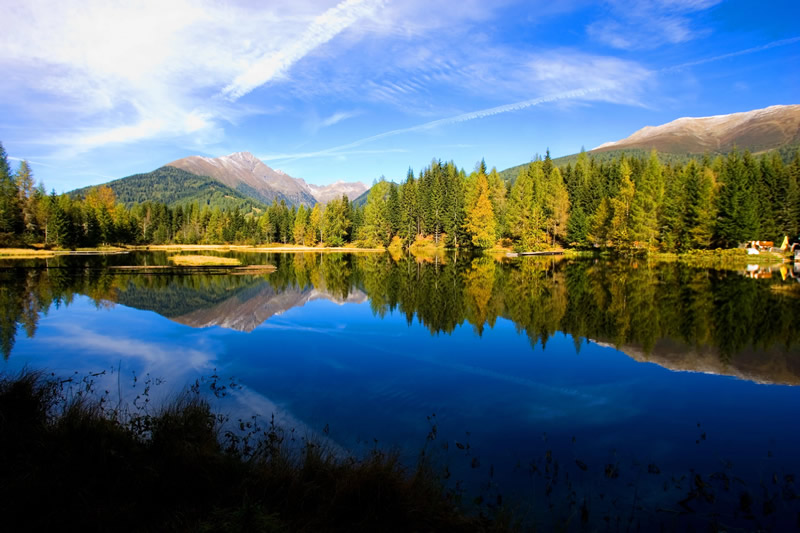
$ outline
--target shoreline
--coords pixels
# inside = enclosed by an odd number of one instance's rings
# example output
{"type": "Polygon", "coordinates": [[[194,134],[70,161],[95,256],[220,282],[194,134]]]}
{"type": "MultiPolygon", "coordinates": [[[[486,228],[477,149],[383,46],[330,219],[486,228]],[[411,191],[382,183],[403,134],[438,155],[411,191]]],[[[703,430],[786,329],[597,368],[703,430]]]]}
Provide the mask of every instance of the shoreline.
{"type": "MultiPolygon", "coordinates": [[[[46,259],[58,256],[103,255],[125,254],[134,251],[163,251],[168,252],[197,251],[226,251],[260,253],[381,253],[393,250],[382,247],[361,248],[352,246],[342,247],[290,245],[247,245],[225,244],[166,244],[160,245],[106,246],[94,248],[60,249],[46,249],[35,246],[30,248],[0,248],[0,260],[23,259],[46,259]]],[[[773,264],[791,262],[791,258],[775,252],[764,252],[759,255],[749,255],[734,249],[695,250],[682,253],[656,252],[631,256],[640,259],[647,259],[662,262],[680,261],[697,264],[699,266],[737,266],[751,264],[773,264]]],[[[537,255],[550,255],[556,251],[563,257],[569,259],[600,256],[615,257],[607,251],[583,250],[572,248],[560,248],[547,254],[533,254],[537,255]]],[[[412,255],[440,253],[454,250],[453,248],[437,247],[433,249],[410,249],[406,251],[412,255]]],[[[493,248],[482,251],[489,255],[506,254],[514,250],[503,248],[493,248]]]]}
{"type": "Polygon", "coordinates": [[[272,252],[345,252],[350,253],[365,252],[369,253],[386,252],[386,248],[330,247],[317,247],[290,245],[269,246],[257,245],[135,245],[137,246],[117,247],[113,246],[92,248],[62,249],[12,248],[0,248],[0,259],[43,259],[66,255],[78,256],[83,255],[101,255],[122,254],[134,251],[224,251],[261,252],[265,253],[272,252]]]}

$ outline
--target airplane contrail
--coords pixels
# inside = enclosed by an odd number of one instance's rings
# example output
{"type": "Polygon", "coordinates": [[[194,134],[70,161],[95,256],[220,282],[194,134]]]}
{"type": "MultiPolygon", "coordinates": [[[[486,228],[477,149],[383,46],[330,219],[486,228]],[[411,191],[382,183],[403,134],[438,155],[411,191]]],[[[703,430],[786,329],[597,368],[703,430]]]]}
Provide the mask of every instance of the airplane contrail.
{"type": "Polygon", "coordinates": [[[672,72],[695,66],[730,58],[748,54],[758,52],[777,47],[792,44],[800,41],[800,36],[776,41],[755,47],[725,54],[709,58],[698,60],[664,68],[659,72],[672,72]]]}
{"type": "Polygon", "coordinates": [[[433,129],[437,127],[491,116],[499,114],[523,109],[554,101],[583,97],[602,90],[598,88],[583,88],[557,94],[544,96],[527,100],[440,119],[411,127],[392,130],[354,141],[350,143],[314,152],[267,157],[266,160],[285,160],[289,162],[301,159],[326,155],[333,155],[343,150],[352,149],[373,141],[402,134],[433,129]]]}
{"type": "MultiPolygon", "coordinates": [[[[406,128],[392,130],[354,141],[348,144],[313,152],[268,157],[266,160],[280,160],[290,162],[300,159],[330,155],[334,155],[342,150],[354,148],[373,141],[402,134],[433,129],[440,126],[453,124],[519,110],[554,101],[584,97],[601,90],[598,86],[573,90],[568,92],[545,96],[445,118],[406,128]]],[[[771,42],[747,49],[689,62],[664,68],[658,71],[662,73],[677,71],[699,65],[788,45],[800,42],[800,36],[771,42]]]]}

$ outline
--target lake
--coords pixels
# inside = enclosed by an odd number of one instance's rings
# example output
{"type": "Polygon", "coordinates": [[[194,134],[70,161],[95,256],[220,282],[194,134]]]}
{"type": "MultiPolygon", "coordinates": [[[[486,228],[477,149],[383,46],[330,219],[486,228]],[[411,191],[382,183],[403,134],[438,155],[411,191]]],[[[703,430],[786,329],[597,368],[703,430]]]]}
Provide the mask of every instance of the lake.
{"type": "Polygon", "coordinates": [[[196,383],[211,397],[215,410],[236,419],[271,418],[302,437],[320,439],[340,453],[360,453],[373,447],[396,449],[410,465],[422,449],[436,460],[453,488],[488,509],[502,501],[527,522],[541,525],[590,523],[605,527],[699,524],[712,519],[738,527],[777,529],[798,526],[800,507],[797,490],[800,395],[800,297],[786,271],[759,269],[751,273],[697,268],[675,262],[545,258],[499,259],[453,254],[422,260],[379,254],[289,254],[221,253],[249,265],[270,264],[278,268],[270,274],[228,273],[223,269],[159,269],[169,263],[165,252],[136,252],[104,256],[62,256],[47,260],[0,261],[0,331],[5,373],[34,368],[93,382],[93,387],[123,401],[154,406],[196,383]]]}

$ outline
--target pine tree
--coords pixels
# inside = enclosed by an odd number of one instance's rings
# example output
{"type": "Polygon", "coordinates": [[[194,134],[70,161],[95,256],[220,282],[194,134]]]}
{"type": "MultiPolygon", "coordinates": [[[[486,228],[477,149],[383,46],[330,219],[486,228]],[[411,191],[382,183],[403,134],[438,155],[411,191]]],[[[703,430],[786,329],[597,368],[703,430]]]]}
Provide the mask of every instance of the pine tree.
{"type": "Polygon", "coordinates": [[[683,226],[689,238],[688,246],[683,246],[682,249],[691,248],[706,248],[711,245],[715,221],[714,196],[715,185],[713,171],[709,168],[699,168],[694,161],[690,161],[682,172],[685,186],[685,204],[683,226]]]}
{"type": "Polygon", "coordinates": [[[648,162],[635,187],[636,192],[631,209],[631,222],[630,229],[633,239],[643,245],[649,250],[653,250],[658,243],[659,229],[658,219],[663,193],[663,172],[655,150],[652,150],[648,162]]]}
{"type": "Polygon", "coordinates": [[[390,230],[390,237],[398,233],[400,229],[401,214],[400,203],[399,188],[393,181],[390,185],[387,201],[387,206],[390,230]]]}
{"type": "Polygon", "coordinates": [[[634,216],[636,205],[635,206],[636,192],[634,183],[630,177],[631,172],[627,165],[627,162],[623,162],[620,169],[622,177],[618,195],[611,200],[611,206],[612,214],[609,230],[609,236],[613,246],[622,251],[629,251],[633,245],[634,237],[633,224],[635,224],[634,216]]]}
{"type": "Polygon", "coordinates": [[[443,230],[448,236],[448,244],[457,247],[462,242],[464,218],[464,205],[465,201],[464,194],[464,179],[463,172],[459,172],[454,162],[446,164],[444,182],[445,186],[444,203],[444,213],[443,230]]]}
{"type": "Polygon", "coordinates": [[[349,216],[349,202],[346,196],[341,197],[343,198],[331,200],[327,205],[322,215],[321,228],[321,235],[324,242],[330,246],[342,246],[345,244],[351,224],[349,216]]]}
{"type": "Polygon", "coordinates": [[[305,239],[306,244],[309,246],[315,246],[320,240],[320,235],[322,220],[322,210],[320,204],[315,204],[309,216],[309,221],[305,239]]]}
{"type": "MultiPolygon", "coordinates": [[[[759,224],[761,231],[762,238],[766,240],[771,240],[779,242],[783,235],[778,223],[781,204],[778,198],[780,183],[778,174],[779,169],[774,166],[775,158],[772,157],[762,156],[757,163],[759,175],[759,213],[760,217],[759,224]]],[[[780,162],[780,157],[776,159],[780,162]]]]}
{"type": "Polygon", "coordinates": [[[487,177],[490,198],[492,205],[496,223],[497,238],[503,237],[506,233],[505,223],[506,209],[506,197],[508,193],[505,183],[500,177],[494,166],[487,177]]]}
{"type": "Polygon", "coordinates": [[[296,214],[295,221],[292,232],[295,244],[300,245],[305,245],[305,241],[309,216],[309,213],[304,205],[300,204],[296,214]]]}
{"type": "Polygon", "coordinates": [[[409,168],[406,181],[401,187],[400,195],[401,209],[399,235],[408,242],[413,241],[418,231],[417,220],[418,205],[417,201],[418,199],[416,183],[412,169],[409,168]]]}
{"type": "Polygon", "coordinates": [[[392,232],[387,199],[391,187],[388,182],[382,181],[377,183],[370,189],[364,209],[364,218],[360,233],[357,238],[364,241],[365,245],[372,247],[386,245],[390,242],[392,232]]]}
{"type": "Polygon", "coordinates": [[[781,202],[786,206],[783,210],[782,223],[782,229],[784,233],[792,238],[800,239],[800,150],[797,150],[791,164],[785,168],[782,181],[785,183],[785,195],[781,202]]]}
{"type": "Polygon", "coordinates": [[[427,196],[427,201],[423,204],[425,208],[425,222],[426,232],[434,236],[434,242],[439,243],[444,220],[444,202],[445,198],[444,185],[442,166],[440,161],[434,160],[429,170],[425,174],[425,181],[427,196]]]}
{"type": "Polygon", "coordinates": [[[37,230],[36,219],[36,202],[35,187],[33,173],[27,161],[23,160],[20,164],[16,174],[16,182],[18,189],[19,199],[19,203],[22,215],[23,231],[27,234],[29,238],[33,238],[37,230]]]}
{"type": "Polygon", "coordinates": [[[509,233],[513,238],[521,240],[526,238],[532,231],[530,218],[533,205],[533,183],[530,174],[533,164],[520,170],[515,180],[510,192],[507,204],[507,225],[509,233]]]}
{"type": "Polygon", "coordinates": [[[99,234],[100,240],[103,244],[107,244],[115,242],[116,233],[115,228],[114,221],[108,209],[104,205],[97,212],[97,219],[99,230],[99,234]]]}
{"type": "Polygon", "coordinates": [[[11,173],[6,153],[0,142],[0,245],[6,243],[10,244],[16,241],[24,228],[22,212],[19,200],[20,193],[15,180],[11,173]]]}
{"type": "Polygon", "coordinates": [[[70,211],[70,203],[69,199],[66,195],[56,196],[54,189],[49,198],[51,206],[53,235],[52,242],[61,247],[66,248],[75,247],[76,239],[70,211]]]}
{"type": "Polygon", "coordinates": [[[609,198],[604,198],[599,205],[590,219],[589,224],[589,229],[586,237],[591,245],[603,247],[607,247],[610,239],[610,229],[613,212],[609,198]]]}
{"type": "Polygon", "coordinates": [[[556,238],[563,239],[566,237],[566,232],[570,206],[568,193],[561,174],[558,168],[554,168],[548,174],[547,169],[547,162],[549,159],[549,149],[546,158],[542,168],[547,184],[547,188],[545,202],[545,209],[547,216],[547,224],[548,230],[551,236],[551,245],[555,245],[556,238]]]}
{"type": "MultiPolygon", "coordinates": [[[[661,246],[664,251],[673,252],[679,249],[684,250],[689,248],[688,228],[685,224],[687,200],[686,195],[686,176],[684,172],[678,172],[676,176],[671,166],[664,169],[666,188],[660,214],[660,234],[661,246]]],[[[689,164],[693,164],[696,171],[696,165],[692,159],[689,164]]]]}
{"type": "Polygon", "coordinates": [[[471,240],[474,245],[480,248],[489,248],[495,243],[496,237],[496,224],[490,198],[488,182],[485,173],[479,171],[477,179],[477,196],[474,207],[468,211],[465,226],[467,233],[471,236],[471,240]]]}
{"type": "Polygon", "coordinates": [[[716,239],[719,244],[726,247],[735,246],[742,242],[756,238],[758,219],[757,221],[756,199],[751,188],[751,180],[747,173],[743,159],[734,148],[723,161],[720,177],[721,185],[717,210],[716,239]]]}

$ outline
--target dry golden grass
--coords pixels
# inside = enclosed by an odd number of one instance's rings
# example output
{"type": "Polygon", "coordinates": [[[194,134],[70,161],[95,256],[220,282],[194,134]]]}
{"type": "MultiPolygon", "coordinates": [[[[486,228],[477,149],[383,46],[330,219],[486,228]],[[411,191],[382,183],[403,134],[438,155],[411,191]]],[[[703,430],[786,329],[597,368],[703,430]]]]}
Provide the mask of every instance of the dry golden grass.
{"type": "Polygon", "coordinates": [[[19,248],[2,248],[0,251],[0,257],[6,259],[23,258],[27,259],[34,258],[47,258],[55,256],[57,254],[53,251],[19,248]]]}
{"type": "Polygon", "coordinates": [[[270,243],[272,244],[252,245],[151,245],[130,247],[130,249],[155,251],[159,250],[168,251],[231,251],[254,252],[382,252],[386,250],[383,247],[375,248],[363,248],[355,246],[343,247],[328,247],[323,245],[307,246],[290,244],[270,243]]]}
{"type": "Polygon", "coordinates": [[[169,260],[177,266],[236,266],[241,265],[241,260],[234,258],[221,257],[215,256],[193,255],[174,255],[169,257],[169,260]]]}

